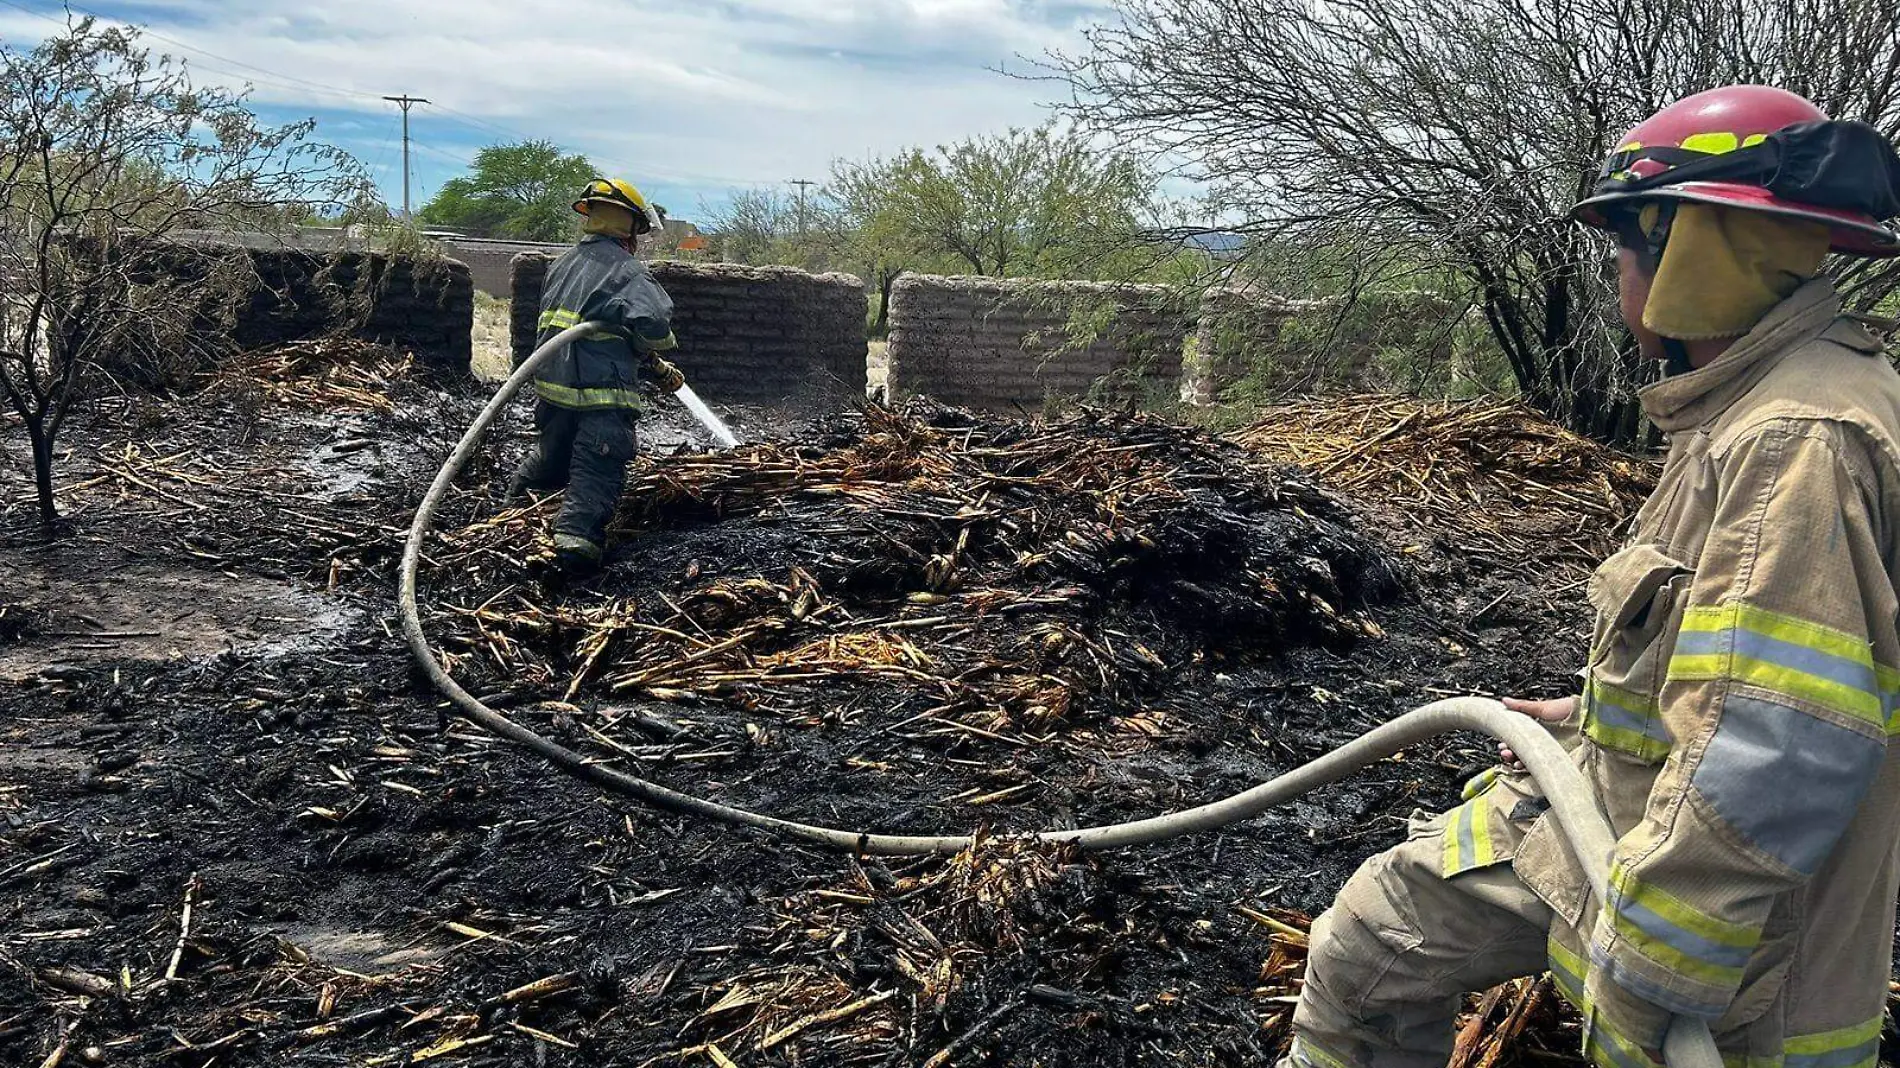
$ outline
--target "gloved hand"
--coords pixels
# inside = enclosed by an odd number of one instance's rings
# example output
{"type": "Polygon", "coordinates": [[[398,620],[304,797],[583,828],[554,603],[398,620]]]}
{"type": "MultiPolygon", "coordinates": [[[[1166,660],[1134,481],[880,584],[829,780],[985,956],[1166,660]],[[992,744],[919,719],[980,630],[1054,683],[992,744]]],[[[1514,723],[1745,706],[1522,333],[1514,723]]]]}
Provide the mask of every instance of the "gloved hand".
{"type": "Polygon", "coordinates": [[[651,367],[655,380],[662,390],[667,393],[675,392],[685,385],[685,378],[675,364],[657,356],[652,358],[651,367]]]}

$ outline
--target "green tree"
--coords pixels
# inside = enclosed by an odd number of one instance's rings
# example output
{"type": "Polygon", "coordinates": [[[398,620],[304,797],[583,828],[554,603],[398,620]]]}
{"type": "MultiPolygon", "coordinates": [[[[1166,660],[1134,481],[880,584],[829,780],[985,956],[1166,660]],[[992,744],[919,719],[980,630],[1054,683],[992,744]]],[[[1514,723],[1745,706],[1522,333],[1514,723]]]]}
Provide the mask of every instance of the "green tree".
{"type": "Polygon", "coordinates": [[[887,158],[833,162],[831,182],[802,201],[778,189],[735,190],[725,209],[706,213],[721,257],[732,262],[786,264],[813,270],[847,270],[860,276],[876,294],[874,334],[885,333],[890,289],[904,273],[922,271],[1013,277],[1191,281],[1206,269],[1206,256],[1183,251],[1180,241],[1166,238],[1157,224],[1161,206],[1156,175],[1129,154],[1102,150],[1087,137],[1049,124],[1032,130],[1015,129],[928,150],[914,147],[887,158]]]}
{"type": "Polygon", "coordinates": [[[808,197],[802,210],[796,198],[771,188],[733,190],[724,208],[701,207],[705,228],[716,237],[718,257],[729,262],[794,266],[813,271],[831,270],[840,263],[840,254],[851,238],[842,231],[840,220],[822,196],[808,197]]]}
{"type": "Polygon", "coordinates": [[[930,151],[911,149],[890,158],[836,164],[830,192],[852,230],[864,234],[892,256],[946,260],[977,275],[1088,278],[1123,273],[1116,268],[1130,249],[1146,246],[1155,214],[1157,177],[1130,154],[1103,150],[1086,136],[1048,124],[1032,130],[1012,129],[1001,135],[980,136],[930,151]]]}
{"type": "Polygon", "coordinates": [[[582,154],[565,154],[551,141],[532,140],[480,149],[468,175],[449,180],[419,212],[419,219],[430,224],[466,229],[478,235],[547,241],[563,241],[573,233],[575,218],[570,206],[576,193],[599,172],[582,154]]]}

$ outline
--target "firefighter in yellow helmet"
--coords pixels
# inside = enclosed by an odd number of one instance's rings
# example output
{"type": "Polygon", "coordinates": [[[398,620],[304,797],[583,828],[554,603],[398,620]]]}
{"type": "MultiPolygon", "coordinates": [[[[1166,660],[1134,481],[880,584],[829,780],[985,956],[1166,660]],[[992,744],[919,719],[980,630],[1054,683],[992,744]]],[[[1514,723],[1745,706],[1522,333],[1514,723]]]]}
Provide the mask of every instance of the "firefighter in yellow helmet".
{"type": "Polygon", "coordinates": [[[538,443],[517,472],[510,492],[567,490],[552,536],[557,559],[566,570],[585,571],[597,566],[604,552],[607,529],[624,487],[625,467],[634,455],[641,367],[653,372],[661,388],[671,393],[684,383],[678,368],[658,355],[677,346],[671,327],[673,303],[634,252],[637,239],[658,226],[657,215],[636,187],[621,180],[598,178],[590,181],[572,207],[584,217],[581,240],[550,267],[542,299],[538,343],[581,322],[595,321],[604,327],[577,341],[539,370],[536,377],[538,443]]]}
{"type": "Polygon", "coordinates": [[[1588,586],[1596,621],[1581,696],[1512,705],[1549,723],[1569,745],[1616,837],[1607,900],[1595,900],[1532,781],[1508,766],[1472,782],[1460,807],[1413,821],[1407,841],[1365,863],[1316,924],[1289,1057],[1297,1068],[1436,1068],[1446,1062],[1461,993],[1545,970],[1584,1017],[1583,1051],[1599,1068],[1652,1068],[1674,1016],[1706,1022],[1729,1064],[1794,1068],[1875,1068],[1886,1007],[1900,869],[1900,642],[1900,383],[1876,338],[1849,316],[1821,264],[1828,253],[1884,257],[1900,252],[1900,236],[1881,221],[1900,214],[1900,157],[1873,127],[1829,119],[1802,97],[1763,86],[1732,86],[1681,100],[1631,131],[1611,155],[1577,218],[1616,236],[1622,314],[1644,353],[1664,366],[1664,377],[1640,393],[1645,413],[1670,439],[1666,464],[1625,548],[1602,563],[1588,586]]]}

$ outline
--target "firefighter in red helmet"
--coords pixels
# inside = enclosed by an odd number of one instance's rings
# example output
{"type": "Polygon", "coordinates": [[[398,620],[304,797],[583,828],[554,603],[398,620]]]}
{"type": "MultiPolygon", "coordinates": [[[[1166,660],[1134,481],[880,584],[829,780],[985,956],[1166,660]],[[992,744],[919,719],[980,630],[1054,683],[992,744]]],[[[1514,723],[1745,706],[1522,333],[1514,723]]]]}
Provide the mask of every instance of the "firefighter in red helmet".
{"type": "Polygon", "coordinates": [[[1827,255],[1894,256],[1900,240],[1882,221],[1900,213],[1900,155],[1872,127],[1829,119],[1806,99],[1771,87],[1735,86],[1688,97],[1640,124],[1618,143],[1575,217],[1616,236],[1622,313],[1644,352],[1666,365],[1663,377],[1640,394],[1645,412],[1670,440],[1664,471],[1625,548],[1605,560],[1588,585],[1596,620],[1580,696],[1509,704],[1548,723],[1570,748],[1615,836],[1608,900],[1595,900],[1534,782],[1509,762],[1474,781],[1451,812],[1414,818],[1406,841],[1366,862],[1315,925],[1289,1060],[1301,1068],[1426,1068],[1445,1064],[1462,993],[1545,970],[1584,1017],[1584,1053],[1604,1068],[1649,1068],[1678,1016],[1704,1021],[1732,1063],[1800,1068],[1874,1068],[1885,1015],[1900,868],[1900,713],[1900,381],[1877,339],[1847,315],[1822,266],[1827,255]]]}

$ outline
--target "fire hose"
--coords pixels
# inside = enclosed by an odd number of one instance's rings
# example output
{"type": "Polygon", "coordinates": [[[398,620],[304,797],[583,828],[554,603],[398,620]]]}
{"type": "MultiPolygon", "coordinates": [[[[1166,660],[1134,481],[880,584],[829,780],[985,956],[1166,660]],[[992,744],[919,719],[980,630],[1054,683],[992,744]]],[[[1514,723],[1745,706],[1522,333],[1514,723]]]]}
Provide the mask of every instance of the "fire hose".
{"type": "MultiPolygon", "coordinates": [[[[1096,851],[1149,844],[1235,824],[1343,778],[1425,739],[1458,730],[1480,731],[1511,747],[1550,801],[1550,809],[1599,901],[1606,900],[1608,863],[1615,842],[1587,784],[1565,750],[1541,724],[1488,698],[1461,697],[1435,701],[1399,716],[1315,760],[1240,793],[1192,808],[1124,823],[1034,833],[1034,839],[1096,851]]],[[[439,662],[422,628],[417,605],[417,576],[422,547],[441,501],[501,411],[540,368],[573,341],[601,325],[585,321],[548,339],[520,364],[479,413],[443,465],[419,505],[406,540],[400,571],[399,606],[402,628],[416,663],[459,713],[486,730],[534,752],[565,772],[641,803],[673,813],[762,830],[778,836],[865,855],[949,854],[971,847],[974,835],[898,835],[824,827],[742,809],[679,791],[596,762],[498,713],[459,685],[439,662]]],[[[1668,1031],[1663,1050],[1669,1068],[1721,1068],[1721,1059],[1705,1022],[1677,1016],[1668,1031]]]]}

